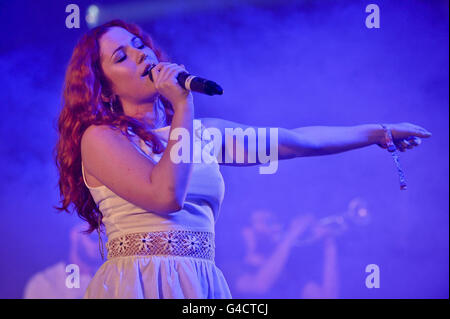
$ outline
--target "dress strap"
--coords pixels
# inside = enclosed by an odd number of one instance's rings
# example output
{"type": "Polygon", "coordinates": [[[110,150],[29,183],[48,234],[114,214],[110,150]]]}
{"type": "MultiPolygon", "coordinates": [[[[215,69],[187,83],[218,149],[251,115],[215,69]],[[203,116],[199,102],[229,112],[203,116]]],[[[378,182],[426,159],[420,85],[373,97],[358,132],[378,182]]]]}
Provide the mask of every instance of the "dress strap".
{"type": "Polygon", "coordinates": [[[82,172],[83,180],[85,184],[88,188],[92,188],[88,185],[85,175],[83,162],[81,160],[82,172]]]}

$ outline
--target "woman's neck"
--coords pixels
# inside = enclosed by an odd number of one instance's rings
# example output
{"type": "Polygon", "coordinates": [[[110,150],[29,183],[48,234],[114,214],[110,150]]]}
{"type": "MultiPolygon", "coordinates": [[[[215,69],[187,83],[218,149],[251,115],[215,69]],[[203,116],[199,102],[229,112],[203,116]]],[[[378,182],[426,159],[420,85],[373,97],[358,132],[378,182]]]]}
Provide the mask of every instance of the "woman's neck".
{"type": "Polygon", "coordinates": [[[155,115],[156,118],[154,122],[154,129],[155,129],[167,126],[167,120],[164,106],[159,98],[156,104],[155,102],[155,108],[154,106],[156,117],[155,115]]]}
{"type": "Polygon", "coordinates": [[[133,117],[138,119],[145,125],[146,129],[150,130],[157,129],[162,127],[167,126],[167,121],[164,106],[159,98],[157,98],[151,107],[142,105],[135,108],[136,112],[133,117]]]}

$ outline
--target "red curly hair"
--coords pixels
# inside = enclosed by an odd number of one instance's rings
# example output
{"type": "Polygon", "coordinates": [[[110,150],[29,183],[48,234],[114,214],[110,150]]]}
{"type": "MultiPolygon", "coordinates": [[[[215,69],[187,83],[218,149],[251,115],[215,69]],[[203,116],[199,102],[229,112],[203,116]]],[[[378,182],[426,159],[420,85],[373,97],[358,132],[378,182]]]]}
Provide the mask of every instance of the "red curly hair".
{"type": "MultiPolygon", "coordinates": [[[[153,152],[162,153],[162,145],[159,139],[138,120],[123,113],[123,109],[119,99],[113,99],[111,104],[104,102],[101,97],[102,94],[107,97],[112,95],[111,84],[104,74],[100,62],[100,53],[99,38],[112,27],[122,27],[142,40],[145,45],[153,50],[159,61],[169,61],[168,56],[159,48],[155,45],[153,40],[136,25],[127,23],[121,20],[113,20],[92,29],[81,38],[75,47],[67,68],[63,87],[62,102],[62,108],[57,121],[58,139],[54,151],[55,160],[59,175],[60,206],[53,206],[59,211],[65,211],[71,213],[68,206],[73,205],[79,217],[90,224],[85,233],[90,233],[96,229],[100,230],[102,215],[90,193],[83,181],[81,163],[81,138],[86,129],[91,125],[108,125],[112,128],[118,130],[130,139],[129,130],[144,140],[147,145],[153,148],[153,152]]],[[[164,106],[167,121],[170,125],[174,113],[172,105],[164,97],[160,96],[161,101],[164,106]]]]}

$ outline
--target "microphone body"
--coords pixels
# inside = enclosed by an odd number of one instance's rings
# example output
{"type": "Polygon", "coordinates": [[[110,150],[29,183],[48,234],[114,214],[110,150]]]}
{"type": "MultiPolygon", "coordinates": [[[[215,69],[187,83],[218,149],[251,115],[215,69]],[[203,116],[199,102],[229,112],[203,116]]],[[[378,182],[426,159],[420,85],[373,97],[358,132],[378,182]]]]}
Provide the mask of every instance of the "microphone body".
{"type": "MultiPolygon", "coordinates": [[[[216,83],[212,81],[204,79],[200,77],[189,74],[185,72],[182,72],[177,75],[177,81],[182,88],[192,91],[205,94],[212,96],[213,95],[223,95],[223,89],[216,83]]],[[[148,72],[149,79],[153,82],[153,78],[152,75],[151,70],[154,66],[148,72]]]]}
{"type": "Polygon", "coordinates": [[[223,95],[223,89],[216,83],[212,81],[204,79],[200,77],[189,74],[185,72],[180,72],[177,77],[177,80],[181,87],[185,89],[200,93],[206,94],[211,96],[214,95],[223,95]]]}

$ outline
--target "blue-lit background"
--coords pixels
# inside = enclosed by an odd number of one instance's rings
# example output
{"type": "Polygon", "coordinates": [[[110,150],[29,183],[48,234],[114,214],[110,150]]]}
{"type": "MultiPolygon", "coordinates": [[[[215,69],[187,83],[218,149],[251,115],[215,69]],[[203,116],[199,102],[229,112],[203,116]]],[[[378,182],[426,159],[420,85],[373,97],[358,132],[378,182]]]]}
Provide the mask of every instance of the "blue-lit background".
{"type": "MultiPolygon", "coordinates": [[[[311,287],[320,287],[318,296],[326,297],[327,286],[336,298],[449,298],[449,113],[449,12],[448,1],[333,1],[329,0],[267,1],[96,1],[30,1],[0,2],[1,39],[0,43],[1,105],[0,205],[2,220],[0,228],[0,298],[22,298],[27,283],[34,275],[59,262],[70,263],[71,229],[79,223],[76,215],[58,214],[52,206],[58,203],[57,178],[52,152],[56,139],[55,121],[59,111],[64,72],[77,39],[90,28],[84,17],[90,12],[90,21],[100,23],[115,17],[140,24],[177,63],[184,64],[191,73],[216,81],[224,88],[224,95],[211,97],[194,94],[196,117],[218,117],[250,125],[292,128],[315,125],[346,126],[361,124],[410,122],[424,127],[434,134],[417,148],[399,155],[408,183],[408,191],[400,191],[393,161],[389,153],[376,146],[334,155],[280,161],[276,175],[259,175],[257,167],[221,167],[226,189],[224,202],[216,227],[216,264],[222,270],[235,298],[296,298],[312,296],[311,287]],[[364,203],[368,215],[363,225],[354,224],[327,241],[319,240],[292,247],[273,283],[259,292],[247,287],[245,278],[261,269],[248,262],[248,242],[243,234],[265,215],[272,226],[278,223],[285,231],[295,217],[311,213],[316,220],[344,213],[355,198],[364,203]],[[381,26],[378,30],[365,28],[366,6],[375,2],[380,8],[381,26]],[[66,29],[66,5],[74,2],[80,7],[81,24],[79,29],[66,29]],[[380,270],[380,288],[367,289],[365,266],[376,263],[380,270]]],[[[261,254],[267,261],[277,248],[270,236],[260,236],[258,244],[261,254]]],[[[78,254],[93,261],[79,245],[78,254]]]]}

